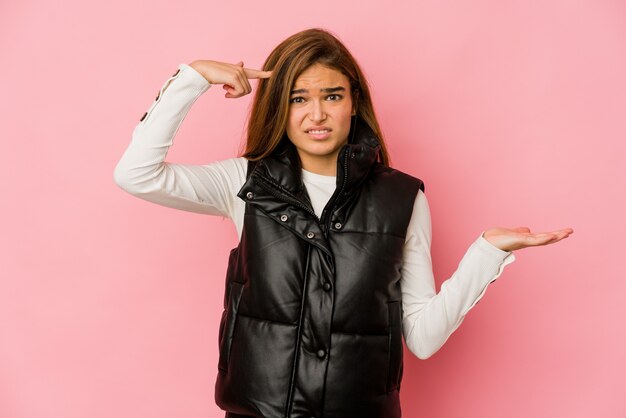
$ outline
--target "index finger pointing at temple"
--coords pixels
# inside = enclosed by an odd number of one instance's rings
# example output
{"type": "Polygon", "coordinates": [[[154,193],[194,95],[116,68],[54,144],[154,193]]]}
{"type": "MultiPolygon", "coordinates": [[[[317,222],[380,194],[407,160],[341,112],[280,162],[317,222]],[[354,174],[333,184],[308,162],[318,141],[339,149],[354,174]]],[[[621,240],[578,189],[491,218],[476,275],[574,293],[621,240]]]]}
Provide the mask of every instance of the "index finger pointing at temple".
{"type": "Polygon", "coordinates": [[[272,71],[265,71],[252,69],[244,68],[244,71],[248,79],[268,78],[272,75],[272,71]]]}

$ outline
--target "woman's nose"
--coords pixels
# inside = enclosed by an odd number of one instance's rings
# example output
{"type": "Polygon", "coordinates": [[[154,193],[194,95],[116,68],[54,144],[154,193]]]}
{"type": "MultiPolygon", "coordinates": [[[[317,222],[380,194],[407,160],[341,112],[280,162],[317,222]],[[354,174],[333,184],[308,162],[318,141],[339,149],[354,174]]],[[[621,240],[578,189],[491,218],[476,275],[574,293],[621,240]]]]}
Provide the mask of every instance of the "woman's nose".
{"type": "Polygon", "coordinates": [[[326,114],[324,110],[323,104],[318,101],[313,100],[311,105],[311,109],[309,111],[309,118],[313,121],[318,121],[323,120],[326,118],[326,114]]]}

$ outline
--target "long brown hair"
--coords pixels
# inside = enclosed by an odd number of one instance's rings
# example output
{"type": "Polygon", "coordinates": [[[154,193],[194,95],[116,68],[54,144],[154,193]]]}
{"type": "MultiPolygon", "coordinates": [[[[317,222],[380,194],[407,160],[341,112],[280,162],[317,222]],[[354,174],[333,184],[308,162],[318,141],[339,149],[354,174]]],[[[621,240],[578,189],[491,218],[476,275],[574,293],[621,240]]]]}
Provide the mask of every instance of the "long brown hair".
{"type": "Polygon", "coordinates": [[[273,72],[271,77],[258,80],[258,85],[253,100],[247,127],[247,138],[244,152],[240,155],[250,160],[258,160],[271,154],[279,146],[293,146],[285,135],[288,121],[290,92],[300,74],[313,64],[320,64],[338,71],[345,75],[350,81],[352,101],[358,116],[370,127],[380,141],[381,149],[379,155],[379,161],[386,166],[390,166],[390,160],[382,134],[373,107],[367,81],[355,59],[341,41],[327,30],[319,28],[311,28],[297,33],[284,40],[270,53],[263,66],[263,70],[273,72]]]}

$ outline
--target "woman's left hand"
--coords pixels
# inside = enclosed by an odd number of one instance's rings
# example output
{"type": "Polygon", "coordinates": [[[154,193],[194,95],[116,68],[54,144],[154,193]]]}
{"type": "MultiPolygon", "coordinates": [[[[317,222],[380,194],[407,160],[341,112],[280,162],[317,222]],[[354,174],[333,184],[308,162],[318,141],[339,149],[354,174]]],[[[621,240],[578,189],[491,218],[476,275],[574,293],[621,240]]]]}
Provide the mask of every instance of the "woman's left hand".
{"type": "Polygon", "coordinates": [[[519,227],[510,229],[506,228],[493,228],[485,231],[483,235],[484,239],[503,251],[512,251],[523,248],[533,246],[540,246],[555,243],[567,237],[573,233],[573,228],[567,228],[549,232],[535,233],[531,233],[530,229],[526,227],[519,227]]]}

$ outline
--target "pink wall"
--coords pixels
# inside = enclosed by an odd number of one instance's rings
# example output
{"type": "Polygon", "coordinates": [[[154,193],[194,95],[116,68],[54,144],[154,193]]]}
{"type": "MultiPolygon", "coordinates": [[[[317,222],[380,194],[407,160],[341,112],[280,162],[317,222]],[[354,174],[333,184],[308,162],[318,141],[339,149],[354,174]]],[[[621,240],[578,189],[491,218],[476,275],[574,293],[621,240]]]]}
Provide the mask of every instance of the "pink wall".
{"type": "MultiPolygon", "coordinates": [[[[496,418],[626,416],[626,332],[622,304],[626,282],[615,264],[623,258],[625,227],[624,169],[626,129],[626,4],[621,1],[420,1],[392,2],[332,1],[214,2],[168,1],[50,2],[34,1],[3,3],[0,14],[1,108],[3,159],[0,176],[2,227],[0,246],[0,418],[221,417],[213,400],[226,256],[237,240],[231,221],[174,210],[137,200],[114,185],[112,171],[130,141],[132,130],[178,64],[196,59],[243,60],[248,67],[259,67],[272,48],[290,34],[314,25],[328,28],[345,40],[369,76],[378,112],[396,167],[424,179],[433,217],[433,255],[438,287],[455,269],[462,255],[481,230],[494,226],[527,226],[540,231],[572,226],[576,234],[556,245],[516,251],[517,258],[437,354],[423,362],[406,351],[402,405],[406,417],[496,418]]],[[[183,124],[168,157],[169,162],[200,163],[235,156],[251,96],[227,101],[220,87],[201,96],[183,124]]]]}

